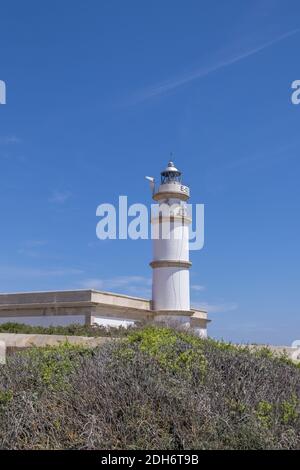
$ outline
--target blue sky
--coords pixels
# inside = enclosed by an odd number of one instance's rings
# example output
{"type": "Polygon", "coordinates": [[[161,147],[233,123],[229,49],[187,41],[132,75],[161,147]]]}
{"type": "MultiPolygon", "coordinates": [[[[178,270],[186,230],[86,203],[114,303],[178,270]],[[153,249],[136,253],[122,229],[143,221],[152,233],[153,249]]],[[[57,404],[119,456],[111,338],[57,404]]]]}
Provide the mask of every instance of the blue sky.
{"type": "Polygon", "coordinates": [[[236,341],[251,341],[289,344],[300,336],[300,304],[299,195],[300,107],[291,103],[291,83],[299,78],[300,6],[298,1],[151,1],[19,1],[1,2],[0,27],[0,78],[7,84],[7,105],[0,105],[0,209],[1,213],[0,292],[81,288],[91,285],[102,289],[148,296],[150,287],[151,241],[101,241],[96,238],[96,207],[103,202],[116,203],[120,194],[127,194],[130,202],[150,203],[149,189],[144,179],[145,174],[156,174],[165,166],[171,151],[192,193],[191,203],[205,203],[205,248],[192,254],[191,286],[193,304],[207,306],[211,320],[210,335],[236,341]]]}

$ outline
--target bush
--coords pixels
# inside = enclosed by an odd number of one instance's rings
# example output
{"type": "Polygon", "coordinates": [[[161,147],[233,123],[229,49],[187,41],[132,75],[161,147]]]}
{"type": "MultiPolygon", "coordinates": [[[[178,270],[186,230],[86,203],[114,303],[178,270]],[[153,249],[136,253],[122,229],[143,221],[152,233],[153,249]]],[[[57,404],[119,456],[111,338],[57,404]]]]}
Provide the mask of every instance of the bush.
{"type": "Polygon", "coordinates": [[[300,427],[299,410],[300,388],[300,370],[292,364],[267,354],[259,355],[250,351],[210,340],[202,340],[190,334],[163,327],[147,327],[137,331],[130,331],[125,340],[112,342],[94,350],[75,347],[65,344],[57,348],[36,349],[23,353],[15,353],[9,357],[8,364],[0,369],[0,449],[168,449],[172,450],[193,449],[300,449],[300,427]]]}
{"type": "Polygon", "coordinates": [[[62,335],[67,336],[77,336],[100,337],[106,336],[113,337],[118,337],[125,336],[130,329],[112,327],[107,328],[102,326],[96,325],[91,326],[78,324],[72,324],[64,326],[50,326],[46,327],[40,326],[33,326],[25,324],[14,322],[7,322],[0,325],[0,333],[11,333],[34,334],[62,335]]]}

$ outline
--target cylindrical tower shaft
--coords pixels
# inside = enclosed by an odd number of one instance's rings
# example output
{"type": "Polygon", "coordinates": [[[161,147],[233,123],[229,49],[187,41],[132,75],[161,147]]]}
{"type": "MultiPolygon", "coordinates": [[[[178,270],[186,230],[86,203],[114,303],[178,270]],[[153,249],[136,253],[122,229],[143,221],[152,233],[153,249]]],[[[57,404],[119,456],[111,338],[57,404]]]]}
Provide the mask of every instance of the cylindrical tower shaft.
{"type": "Polygon", "coordinates": [[[189,229],[188,225],[191,221],[187,216],[186,202],[189,197],[189,188],[181,183],[181,173],[175,168],[173,163],[169,162],[167,169],[161,173],[162,176],[161,183],[158,189],[153,195],[153,199],[158,202],[158,206],[151,219],[152,227],[153,249],[153,260],[150,264],[153,270],[152,283],[152,309],[161,312],[181,312],[187,314],[190,310],[190,293],[189,270],[191,264],[189,260],[189,229]]]}

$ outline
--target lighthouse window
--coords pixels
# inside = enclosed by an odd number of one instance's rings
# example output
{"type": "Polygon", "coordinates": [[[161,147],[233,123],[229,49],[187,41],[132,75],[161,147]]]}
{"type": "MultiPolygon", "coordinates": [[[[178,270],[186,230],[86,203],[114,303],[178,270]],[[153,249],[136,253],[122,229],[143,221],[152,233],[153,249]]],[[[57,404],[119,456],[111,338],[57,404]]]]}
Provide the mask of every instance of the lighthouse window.
{"type": "Polygon", "coordinates": [[[181,175],[177,173],[172,171],[173,172],[164,172],[164,173],[161,177],[161,182],[162,184],[176,182],[181,183],[181,175]]]}

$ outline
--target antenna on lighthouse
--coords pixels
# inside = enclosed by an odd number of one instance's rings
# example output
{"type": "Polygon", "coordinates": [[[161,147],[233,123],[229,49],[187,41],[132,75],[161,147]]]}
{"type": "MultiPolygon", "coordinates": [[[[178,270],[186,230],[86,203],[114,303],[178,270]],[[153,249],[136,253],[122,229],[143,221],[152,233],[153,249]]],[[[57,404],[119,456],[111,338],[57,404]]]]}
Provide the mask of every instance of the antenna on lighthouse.
{"type": "Polygon", "coordinates": [[[155,179],[152,177],[146,176],[145,179],[147,179],[150,183],[150,188],[152,192],[152,194],[154,194],[155,184],[155,179]]]}

